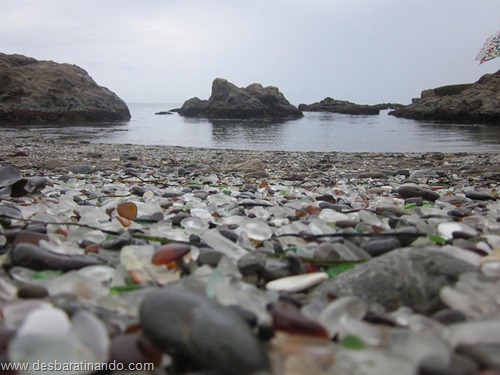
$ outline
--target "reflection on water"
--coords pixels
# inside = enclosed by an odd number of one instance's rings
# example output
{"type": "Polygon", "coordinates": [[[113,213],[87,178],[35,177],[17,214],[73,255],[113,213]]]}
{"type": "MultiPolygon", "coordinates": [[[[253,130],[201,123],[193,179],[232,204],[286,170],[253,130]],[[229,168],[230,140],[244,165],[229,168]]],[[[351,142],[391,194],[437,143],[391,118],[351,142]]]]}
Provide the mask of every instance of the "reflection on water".
{"type": "Polygon", "coordinates": [[[157,104],[128,104],[133,117],[129,122],[89,124],[77,124],[69,126],[54,125],[34,126],[4,126],[0,129],[5,137],[36,137],[59,140],[83,140],[92,142],[187,146],[198,147],[296,151],[397,152],[423,152],[432,151],[451,152],[500,151],[500,125],[470,125],[429,123],[395,118],[383,112],[378,116],[352,116],[339,114],[306,112],[304,118],[295,120],[274,122],[254,121],[232,121],[226,120],[214,121],[184,118],[176,114],[168,115],[155,115],[154,113],[178,106],[174,104],[167,105],[157,104]]]}
{"type": "Polygon", "coordinates": [[[279,144],[280,140],[285,138],[286,121],[234,121],[210,120],[211,125],[212,141],[213,147],[222,148],[227,147],[228,139],[233,144],[232,148],[241,148],[264,149],[269,143],[279,144]]]}

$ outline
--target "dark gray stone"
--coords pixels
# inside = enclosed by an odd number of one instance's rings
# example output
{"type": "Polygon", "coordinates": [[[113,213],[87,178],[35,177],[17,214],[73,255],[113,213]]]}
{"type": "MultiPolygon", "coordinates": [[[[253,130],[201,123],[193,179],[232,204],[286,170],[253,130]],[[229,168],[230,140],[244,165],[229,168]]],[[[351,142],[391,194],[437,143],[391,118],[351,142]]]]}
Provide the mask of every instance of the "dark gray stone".
{"type": "Polygon", "coordinates": [[[426,305],[438,296],[440,289],[445,286],[451,285],[458,280],[461,273],[479,271],[476,267],[445,254],[439,252],[438,248],[430,247],[428,248],[405,248],[392,251],[369,261],[343,273],[336,277],[325,282],[313,291],[310,298],[325,298],[330,293],[334,295],[355,295],[371,303],[381,305],[390,311],[402,306],[416,307],[426,305]]]}
{"type": "Polygon", "coordinates": [[[351,210],[351,207],[348,206],[343,204],[332,203],[324,201],[319,201],[318,205],[320,206],[318,207],[325,209],[325,208],[334,210],[338,212],[347,211],[347,210],[351,210]]]}
{"type": "Polygon", "coordinates": [[[240,258],[237,263],[237,266],[241,274],[245,276],[255,274],[261,274],[265,268],[266,261],[267,257],[263,252],[249,252],[240,258]]]}
{"type": "Polygon", "coordinates": [[[98,265],[105,263],[104,261],[90,255],[71,255],[55,253],[35,245],[27,243],[20,243],[13,248],[10,256],[11,266],[20,266],[39,271],[44,270],[58,270],[65,271],[76,270],[87,266],[98,265]]]}
{"type": "Polygon", "coordinates": [[[366,243],[362,244],[362,248],[369,254],[373,257],[379,256],[395,249],[401,247],[401,242],[396,238],[389,237],[387,238],[379,238],[367,241],[366,243]]]}
{"type": "Polygon", "coordinates": [[[236,375],[248,375],[263,372],[270,372],[270,362],[261,343],[257,340],[248,324],[237,314],[229,308],[216,303],[204,296],[182,290],[170,289],[166,288],[152,293],[145,297],[140,307],[140,321],[144,334],[159,348],[168,353],[176,353],[191,357],[206,368],[215,370],[225,374],[236,375]]]}
{"type": "Polygon", "coordinates": [[[70,171],[75,174],[85,174],[92,173],[94,169],[91,165],[75,165],[70,167],[70,171]]]}
{"type": "Polygon", "coordinates": [[[48,297],[49,293],[47,289],[45,287],[36,285],[23,285],[18,288],[17,294],[18,298],[27,299],[36,299],[48,297]]]}
{"type": "Polygon", "coordinates": [[[197,259],[197,264],[201,266],[206,264],[212,267],[217,267],[218,264],[220,260],[224,254],[222,252],[211,250],[204,250],[206,251],[201,251],[197,259]]]}
{"type": "Polygon", "coordinates": [[[397,191],[399,195],[405,199],[415,197],[420,197],[424,199],[429,201],[433,201],[437,200],[440,196],[439,194],[431,190],[412,185],[401,185],[397,191]]]}
{"type": "Polygon", "coordinates": [[[132,235],[128,232],[125,232],[120,235],[114,238],[106,240],[101,243],[101,247],[104,249],[113,250],[121,250],[124,246],[131,245],[133,241],[132,235]]]}
{"type": "Polygon", "coordinates": [[[465,196],[470,199],[475,200],[496,200],[496,198],[492,195],[488,193],[479,191],[467,191],[466,193],[465,191],[465,196]]]}

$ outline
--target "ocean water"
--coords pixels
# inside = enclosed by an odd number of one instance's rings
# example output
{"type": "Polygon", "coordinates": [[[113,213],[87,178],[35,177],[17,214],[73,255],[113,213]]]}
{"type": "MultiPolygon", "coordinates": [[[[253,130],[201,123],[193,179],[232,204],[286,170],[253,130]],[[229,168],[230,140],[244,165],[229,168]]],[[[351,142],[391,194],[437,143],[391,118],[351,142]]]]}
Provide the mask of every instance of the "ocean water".
{"type": "Polygon", "coordinates": [[[118,123],[78,124],[67,126],[2,126],[3,135],[9,137],[37,137],[66,140],[71,139],[102,143],[123,144],[164,145],[215,148],[225,148],[259,150],[306,151],[377,152],[500,152],[500,125],[483,125],[443,124],[401,119],[388,115],[388,111],[383,111],[377,116],[356,116],[327,113],[306,112],[304,118],[295,120],[275,122],[251,121],[215,121],[185,118],[177,114],[167,115],[155,115],[156,112],[169,110],[180,106],[180,104],[128,103],[132,117],[131,121],[118,123]]]}

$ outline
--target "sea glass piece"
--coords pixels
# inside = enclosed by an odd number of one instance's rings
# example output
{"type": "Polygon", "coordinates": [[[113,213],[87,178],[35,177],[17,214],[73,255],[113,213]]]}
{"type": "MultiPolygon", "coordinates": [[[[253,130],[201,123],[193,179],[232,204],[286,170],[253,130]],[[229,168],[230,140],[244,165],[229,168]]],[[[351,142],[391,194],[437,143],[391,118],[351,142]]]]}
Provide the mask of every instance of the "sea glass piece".
{"type": "Polygon", "coordinates": [[[154,254],[154,247],[150,245],[138,246],[140,245],[129,245],[123,247],[120,253],[120,261],[123,266],[128,270],[140,269],[147,264],[149,264],[154,254]]]}
{"type": "Polygon", "coordinates": [[[279,301],[272,306],[271,314],[274,328],[278,330],[286,332],[290,334],[299,334],[319,337],[327,339],[329,336],[328,331],[320,324],[305,317],[296,306],[290,303],[282,301],[279,301]]]}
{"type": "Polygon", "coordinates": [[[258,219],[254,219],[252,220],[248,220],[242,223],[236,230],[238,234],[245,232],[249,238],[259,241],[263,241],[267,240],[271,238],[273,234],[273,232],[269,226],[264,222],[258,219]]]}
{"type": "Polygon", "coordinates": [[[103,322],[90,312],[83,310],[81,310],[72,316],[71,323],[71,333],[75,335],[94,355],[95,360],[98,362],[106,362],[108,358],[108,354],[110,345],[110,339],[106,328],[103,322]]]}
{"type": "Polygon", "coordinates": [[[181,243],[172,243],[165,245],[155,251],[152,257],[151,262],[155,265],[164,265],[169,263],[173,261],[177,261],[179,260],[190,251],[190,245],[181,243]]]}
{"type": "Polygon", "coordinates": [[[295,292],[302,291],[320,283],[328,279],[328,274],[324,272],[316,272],[312,273],[304,274],[285,277],[271,281],[266,284],[266,289],[272,291],[280,291],[295,292]]]}
{"type": "Polygon", "coordinates": [[[228,239],[221,235],[218,231],[212,230],[204,232],[201,237],[213,250],[224,253],[229,259],[236,261],[248,252],[245,249],[228,239]]]}
{"type": "Polygon", "coordinates": [[[117,207],[117,212],[120,216],[129,220],[134,220],[137,216],[138,210],[137,205],[133,202],[122,202],[124,203],[120,203],[117,207]]]}
{"type": "Polygon", "coordinates": [[[333,337],[340,331],[341,325],[340,319],[344,314],[354,319],[362,319],[365,315],[368,309],[367,304],[362,300],[353,296],[344,296],[346,297],[341,297],[328,304],[321,313],[319,317],[319,321],[328,331],[331,337],[333,337]]]}

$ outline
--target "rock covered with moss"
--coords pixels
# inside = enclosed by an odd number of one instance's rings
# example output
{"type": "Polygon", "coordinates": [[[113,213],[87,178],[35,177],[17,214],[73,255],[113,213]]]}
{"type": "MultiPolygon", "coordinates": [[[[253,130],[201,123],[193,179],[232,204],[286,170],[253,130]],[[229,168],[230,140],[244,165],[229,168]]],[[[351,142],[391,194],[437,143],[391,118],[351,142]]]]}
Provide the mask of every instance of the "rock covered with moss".
{"type": "Polygon", "coordinates": [[[51,61],[41,61],[21,55],[11,55],[0,53],[0,124],[9,124],[69,123],[80,122],[128,121],[131,116],[128,108],[124,101],[107,88],[99,86],[89,75],[86,71],[75,65],[58,63],[51,61]]]}

